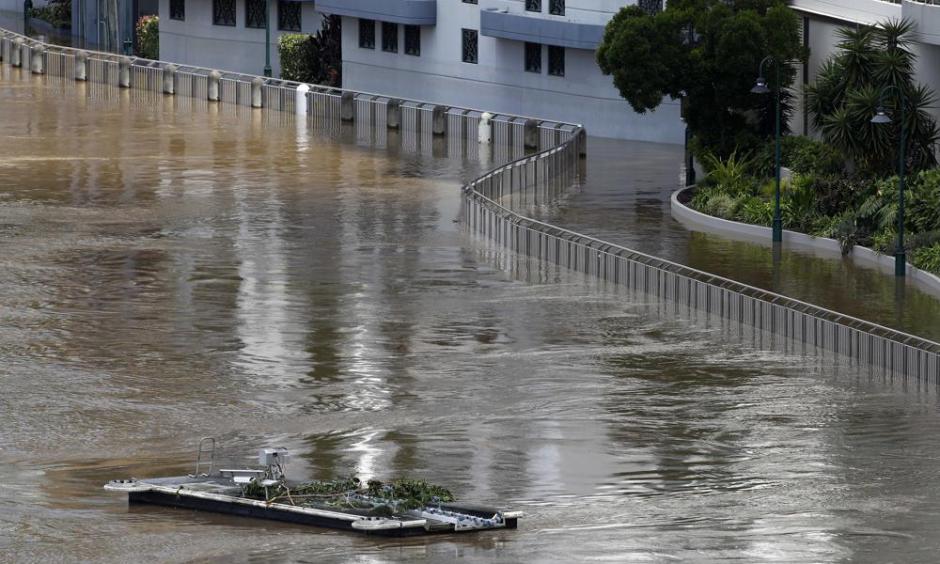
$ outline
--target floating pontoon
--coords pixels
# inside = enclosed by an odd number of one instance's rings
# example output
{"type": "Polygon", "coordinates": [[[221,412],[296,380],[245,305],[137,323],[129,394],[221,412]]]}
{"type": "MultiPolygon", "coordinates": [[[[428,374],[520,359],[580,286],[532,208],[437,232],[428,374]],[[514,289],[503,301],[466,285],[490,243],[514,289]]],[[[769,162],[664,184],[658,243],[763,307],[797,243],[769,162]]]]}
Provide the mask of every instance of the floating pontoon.
{"type": "Polygon", "coordinates": [[[367,487],[354,478],[329,482],[298,483],[287,480],[282,469],[288,455],[285,449],[263,449],[259,454],[260,469],[213,469],[215,442],[212,438],[200,441],[194,473],[187,476],[144,479],[114,480],[103,487],[110,492],[127,492],[130,503],[152,504],[215,512],[387,536],[408,536],[437,533],[465,532],[498,529],[515,529],[522,514],[453,502],[446,490],[418,482],[368,483],[367,487]],[[207,472],[200,474],[203,445],[211,441],[210,459],[207,472]],[[428,492],[445,492],[439,497],[425,494],[425,485],[428,492]]]}

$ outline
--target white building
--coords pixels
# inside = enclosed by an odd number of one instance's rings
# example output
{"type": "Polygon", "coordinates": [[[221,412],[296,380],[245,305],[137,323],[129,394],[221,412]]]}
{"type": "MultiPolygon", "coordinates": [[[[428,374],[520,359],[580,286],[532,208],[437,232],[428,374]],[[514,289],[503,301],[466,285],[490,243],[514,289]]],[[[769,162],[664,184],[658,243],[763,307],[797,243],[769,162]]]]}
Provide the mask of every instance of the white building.
{"type": "MultiPolygon", "coordinates": [[[[608,21],[621,7],[638,3],[651,10],[661,9],[664,0],[322,0],[294,2],[271,0],[271,60],[277,77],[277,35],[287,31],[315,32],[320,26],[320,13],[342,16],[343,31],[343,86],[349,89],[436,103],[583,123],[592,135],[680,144],[685,136],[678,103],[667,98],[657,112],[636,115],[595,63],[595,52],[608,21]]],[[[263,27],[264,0],[160,0],[161,59],[260,74],[264,65],[265,33],[263,27]]],[[[835,29],[849,25],[873,25],[886,20],[907,17],[918,24],[915,49],[919,58],[919,79],[940,92],[940,0],[791,0],[791,4],[803,19],[804,37],[813,53],[802,74],[802,83],[812,82],[823,62],[835,51],[835,29]]],[[[794,118],[793,131],[810,134],[803,115],[794,118]]]]}
{"type": "MultiPolygon", "coordinates": [[[[641,116],[633,112],[595,62],[594,49],[599,45],[606,24],[620,8],[637,0],[321,0],[297,3],[280,0],[272,4],[272,61],[276,60],[276,34],[283,30],[281,12],[295,6],[301,10],[300,30],[313,33],[320,25],[316,12],[343,16],[343,86],[349,89],[437,103],[527,116],[559,119],[584,123],[593,135],[675,143],[682,143],[685,134],[677,103],[667,99],[656,112],[641,116]]],[[[264,28],[257,28],[256,5],[264,5],[263,0],[160,0],[161,28],[161,59],[260,74],[264,61],[264,28]]],[[[661,0],[643,0],[651,6],[662,5],[661,0]]]]}
{"type": "Polygon", "coordinates": [[[315,33],[321,26],[321,15],[315,11],[313,2],[291,2],[280,0],[159,0],[160,30],[160,58],[166,61],[259,75],[263,73],[265,62],[266,37],[265,16],[270,17],[270,60],[274,76],[279,76],[278,39],[284,33],[315,33]]]}
{"type": "MultiPolygon", "coordinates": [[[[802,76],[804,84],[814,82],[821,66],[835,52],[838,39],[835,32],[840,28],[861,25],[874,25],[889,20],[907,19],[915,23],[916,27],[912,50],[917,56],[917,79],[940,93],[940,0],[791,0],[791,5],[803,19],[804,38],[812,53],[802,76]]],[[[806,119],[792,126],[795,132],[807,134],[812,133],[806,119]]],[[[934,114],[940,121],[940,108],[934,108],[934,114]]]]}

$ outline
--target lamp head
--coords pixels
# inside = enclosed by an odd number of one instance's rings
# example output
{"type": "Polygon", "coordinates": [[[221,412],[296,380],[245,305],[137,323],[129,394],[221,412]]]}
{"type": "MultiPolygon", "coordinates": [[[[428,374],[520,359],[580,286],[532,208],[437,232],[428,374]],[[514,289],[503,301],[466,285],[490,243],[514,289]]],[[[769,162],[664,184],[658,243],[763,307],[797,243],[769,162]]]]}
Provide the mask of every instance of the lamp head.
{"type": "Polygon", "coordinates": [[[887,115],[883,106],[879,106],[876,111],[876,115],[871,119],[871,123],[876,124],[888,124],[892,122],[891,118],[887,115]]]}
{"type": "Polygon", "coordinates": [[[767,81],[762,75],[757,80],[755,86],[751,90],[752,93],[757,94],[766,94],[770,93],[770,89],[768,88],[767,81]]]}

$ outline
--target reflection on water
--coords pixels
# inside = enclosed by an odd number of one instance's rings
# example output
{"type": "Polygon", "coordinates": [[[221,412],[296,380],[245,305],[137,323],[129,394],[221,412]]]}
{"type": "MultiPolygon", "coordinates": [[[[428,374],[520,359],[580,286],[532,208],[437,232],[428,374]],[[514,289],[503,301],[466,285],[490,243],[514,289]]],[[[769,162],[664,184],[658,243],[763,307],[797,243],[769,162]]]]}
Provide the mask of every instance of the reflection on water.
{"type": "MultiPolygon", "coordinates": [[[[5,364],[0,376],[0,550],[14,559],[383,562],[651,560],[926,561],[937,551],[936,433],[940,426],[933,389],[911,382],[893,381],[813,356],[785,355],[751,346],[705,320],[674,318],[657,305],[543,264],[509,268],[512,258],[495,256],[459,231],[459,184],[482,167],[481,159],[447,159],[448,147],[409,151],[392,131],[383,150],[361,146],[354,129],[327,135],[263,116],[163,98],[148,98],[23,77],[5,67],[0,89],[0,352],[5,364]],[[484,535],[389,541],[191,512],[128,506],[99,488],[109,478],[189,471],[198,437],[221,436],[227,462],[246,464],[260,445],[284,445],[296,454],[288,471],[297,477],[422,475],[450,486],[464,499],[507,503],[528,513],[520,530],[484,535]]],[[[642,221],[644,249],[697,255],[700,242],[650,220],[642,221]]],[[[634,208],[668,222],[652,181],[634,208]]],[[[607,211],[581,206],[570,211],[583,221],[611,219],[607,211]]],[[[671,168],[671,148],[635,157],[671,168]]]]}

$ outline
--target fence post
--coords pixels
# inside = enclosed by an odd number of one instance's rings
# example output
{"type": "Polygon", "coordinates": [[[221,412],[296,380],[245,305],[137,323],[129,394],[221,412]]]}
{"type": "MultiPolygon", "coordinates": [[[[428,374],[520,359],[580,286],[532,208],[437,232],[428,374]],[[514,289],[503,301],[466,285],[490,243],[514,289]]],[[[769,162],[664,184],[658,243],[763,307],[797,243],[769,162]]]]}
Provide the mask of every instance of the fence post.
{"type": "Polygon", "coordinates": [[[44,74],[45,72],[44,64],[45,60],[44,55],[46,50],[42,47],[36,47],[32,53],[31,70],[33,74],[44,74]]]}
{"type": "Polygon", "coordinates": [[[88,58],[88,53],[84,51],[80,51],[76,53],[75,60],[75,79],[78,81],[87,81],[88,74],[87,70],[88,58]]]}
{"type": "Polygon", "coordinates": [[[10,62],[12,66],[17,67],[22,67],[22,53],[23,43],[24,43],[22,38],[16,38],[13,43],[10,62]]]}
{"type": "Polygon", "coordinates": [[[162,89],[164,94],[175,95],[175,81],[178,68],[177,66],[170,64],[165,67],[163,71],[163,82],[162,89]]]}
{"type": "Polygon", "coordinates": [[[306,116],[308,112],[307,105],[307,96],[311,88],[306,84],[301,84],[296,88],[295,107],[295,113],[299,116],[306,116]]]}
{"type": "Polygon", "coordinates": [[[131,88],[131,74],[130,70],[131,64],[131,59],[127,57],[121,57],[118,62],[119,74],[119,86],[125,88],[131,88]]]}
{"type": "Polygon", "coordinates": [[[484,112],[480,118],[478,129],[478,139],[480,144],[490,144],[492,141],[492,121],[493,115],[488,112],[484,112]]]}
{"type": "Polygon", "coordinates": [[[260,77],[256,77],[251,82],[251,107],[256,108],[261,108],[263,104],[263,100],[262,91],[263,81],[260,77]]]}
{"type": "Polygon", "coordinates": [[[220,82],[221,74],[217,71],[213,70],[208,74],[207,81],[207,96],[209,101],[214,101],[218,102],[220,99],[220,82]]]}

